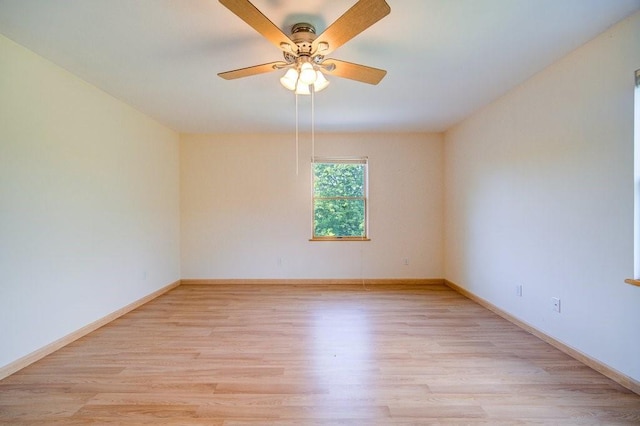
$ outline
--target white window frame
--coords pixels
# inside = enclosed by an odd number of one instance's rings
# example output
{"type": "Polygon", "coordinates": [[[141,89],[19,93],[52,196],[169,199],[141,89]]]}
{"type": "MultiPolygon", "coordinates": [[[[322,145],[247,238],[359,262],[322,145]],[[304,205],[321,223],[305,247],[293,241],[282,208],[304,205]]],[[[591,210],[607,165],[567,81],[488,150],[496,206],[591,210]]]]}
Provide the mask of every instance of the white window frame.
{"type": "Polygon", "coordinates": [[[624,281],[630,284],[640,286],[640,69],[635,71],[634,107],[633,117],[634,121],[634,199],[634,277],[624,281]]]}
{"type": "Polygon", "coordinates": [[[367,156],[362,157],[313,157],[311,167],[311,199],[312,203],[311,210],[311,237],[310,241],[370,241],[369,234],[369,161],[367,156]],[[315,192],[315,163],[320,163],[357,164],[364,164],[364,168],[363,197],[347,197],[354,198],[363,199],[364,203],[364,236],[315,236],[315,203],[316,199],[315,192]]]}

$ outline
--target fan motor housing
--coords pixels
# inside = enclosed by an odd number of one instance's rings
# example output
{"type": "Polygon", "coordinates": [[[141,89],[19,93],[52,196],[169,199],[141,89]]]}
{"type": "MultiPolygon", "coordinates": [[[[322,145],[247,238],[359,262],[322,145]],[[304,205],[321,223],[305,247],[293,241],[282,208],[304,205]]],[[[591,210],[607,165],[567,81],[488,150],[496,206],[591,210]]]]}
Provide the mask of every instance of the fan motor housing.
{"type": "Polygon", "coordinates": [[[307,55],[311,54],[312,47],[312,43],[316,37],[315,28],[312,24],[308,23],[297,23],[292,26],[291,33],[291,39],[298,47],[298,54],[307,55]]]}

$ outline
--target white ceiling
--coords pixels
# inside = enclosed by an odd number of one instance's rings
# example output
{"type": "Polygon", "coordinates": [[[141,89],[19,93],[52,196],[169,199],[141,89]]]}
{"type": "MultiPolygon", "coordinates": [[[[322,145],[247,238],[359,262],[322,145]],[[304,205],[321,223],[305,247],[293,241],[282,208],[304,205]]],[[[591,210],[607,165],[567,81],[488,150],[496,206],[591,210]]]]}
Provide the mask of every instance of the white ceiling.
{"type": "MultiPolygon", "coordinates": [[[[216,73],[282,59],[281,52],[216,0],[0,0],[0,33],[174,129],[186,133],[290,132],[294,129],[295,97],[279,84],[280,71],[231,81],[220,79],[216,73]]],[[[315,97],[316,132],[385,131],[441,132],[522,82],[640,8],[640,0],[388,0],[391,14],[334,52],[331,57],[389,70],[386,77],[377,87],[331,76],[331,85],[315,97]]],[[[354,4],[356,0],[253,0],[254,5],[287,34],[289,24],[309,19],[320,32],[354,4]]],[[[308,96],[300,100],[301,125],[307,124],[311,105],[308,96]]]]}

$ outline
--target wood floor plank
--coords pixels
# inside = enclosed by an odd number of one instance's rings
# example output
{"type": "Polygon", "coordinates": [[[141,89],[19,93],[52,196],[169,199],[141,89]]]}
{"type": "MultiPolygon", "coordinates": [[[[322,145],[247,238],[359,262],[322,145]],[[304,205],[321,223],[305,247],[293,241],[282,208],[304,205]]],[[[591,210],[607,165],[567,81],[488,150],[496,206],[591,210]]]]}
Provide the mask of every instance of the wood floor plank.
{"type": "Polygon", "coordinates": [[[0,424],[21,425],[91,424],[236,425],[362,425],[471,424],[511,425],[524,424],[640,424],[640,396],[635,394],[445,286],[399,285],[226,285],[182,285],[7,378],[0,382],[0,424]]]}

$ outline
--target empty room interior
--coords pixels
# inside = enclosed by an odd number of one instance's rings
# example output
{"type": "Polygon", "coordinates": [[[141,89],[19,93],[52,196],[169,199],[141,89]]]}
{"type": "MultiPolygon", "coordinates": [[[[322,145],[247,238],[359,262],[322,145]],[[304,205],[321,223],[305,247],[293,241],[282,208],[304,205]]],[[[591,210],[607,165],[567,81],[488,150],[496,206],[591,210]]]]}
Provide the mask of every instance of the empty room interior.
{"type": "Polygon", "coordinates": [[[0,0],[0,424],[112,424],[305,425],[328,424],[640,424],[640,151],[633,146],[640,143],[640,0],[250,0],[67,0],[0,0]]]}

